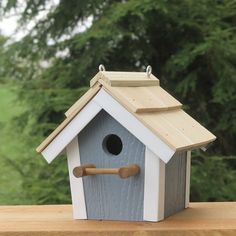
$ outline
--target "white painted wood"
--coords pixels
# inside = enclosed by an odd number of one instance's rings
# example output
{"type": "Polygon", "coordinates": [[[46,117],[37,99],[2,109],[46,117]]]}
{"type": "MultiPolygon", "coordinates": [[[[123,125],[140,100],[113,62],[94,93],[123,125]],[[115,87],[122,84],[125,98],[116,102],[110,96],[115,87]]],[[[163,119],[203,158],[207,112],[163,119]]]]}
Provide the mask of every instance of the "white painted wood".
{"type": "Polygon", "coordinates": [[[155,156],[157,155],[153,154],[146,146],[145,155],[145,168],[144,195],[144,203],[143,216],[143,220],[148,221],[158,221],[158,204],[159,186],[158,182],[159,178],[159,167],[160,159],[155,156]]]}
{"type": "Polygon", "coordinates": [[[42,154],[47,161],[49,163],[53,161],[58,155],[85,126],[98,114],[101,109],[102,108],[93,101],[90,101],[75,117],[55,138],[42,152],[42,154]]]}
{"type": "Polygon", "coordinates": [[[191,168],[191,151],[187,151],[187,155],[186,168],[186,184],[185,199],[185,207],[186,209],[189,205],[190,193],[190,184],[191,168]]]}
{"type": "Polygon", "coordinates": [[[143,220],[146,221],[153,221],[155,222],[164,219],[164,215],[165,183],[165,163],[146,147],[145,154],[145,171],[144,194],[144,199],[143,220]]]}
{"type": "Polygon", "coordinates": [[[67,151],[67,155],[69,172],[70,184],[72,200],[73,211],[73,215],[74,219],[87,219],[87,216],[85,198],[84,193],[83,182],[82,178],[76,178],[73,174],[73,170],[76,166],[80,166],[81,165],[80,161],[79,146],[77,135],[68,145],[66,149],[67,151]]]}
{"type": "Polygon", "coordinates": [[[154,134],[146,127],[135,117],[129,112],[113,98],[105,91],[102,88],[98,93],[93,99],[92,101],[96,102],[101,107],[115,119],[135,136],[162,160],[166,163],[169,161],[175,152],[174,150],[173,150],[165,143],[154,134]]]}

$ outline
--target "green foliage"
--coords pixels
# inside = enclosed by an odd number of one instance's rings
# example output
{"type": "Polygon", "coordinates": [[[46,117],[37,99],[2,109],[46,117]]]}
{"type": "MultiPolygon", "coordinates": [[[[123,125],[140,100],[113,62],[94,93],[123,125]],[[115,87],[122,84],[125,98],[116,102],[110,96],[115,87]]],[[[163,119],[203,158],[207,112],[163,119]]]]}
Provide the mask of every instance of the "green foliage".
{"type": "Polygon", "coordinates": [[[0,84],[0,108],[1,110],[0,123],[4,124],[10,119],[16,115],[18,115],[22,109],[21,107],[12,105],[15,103],[16,96],[14,93],[16,90],[10,88],[10,86],[5,84],[0,84]]]}
{"type": "Polygon", "coordinates": [[[16,94],[14,94],[15,89],[9,86],[0,84],[0,108],[1,112],[0,121],[0,170],[1,174],[0,179],[0,204],[38,204],[47,202],[48,203],[57,203],[61,202],[69,204],[70,200],[68,174],[65,158],[58,158],[53,164],[49,165],[42,159],[40,155],[35,156],[35,144],[40,142],[40,138],[32,135],[29,140],[28,131],[22,132],[21,125],[16,117],[24,113],[25,108],[21,106],[21,104],[16,101],[16,94]],[[12,122],[9,124],[9,119],[12,122]]]}
{"type": "Polygon", "coordinates": [[[10,89],[10,87],[5,84],[0,84],[0,138],[0,173],[1,171],[0,180],[0,204],[16,204],[20,202],[23,203],[28,203],[24,201],[25,197],[24,192],[22,188],[22,180],[19,167],[16,163],[17,161],[21,161],[19,154],[21,145],[18,141],[18,137],[14,132],[10,132],[11,128],[8,124],[8,120],[13,118],[14,116],[19,115],[22,109],[17,103],[16,105],[14,90],[10,89]]]}
{"type": "MultiPolygon", "coordinates": [[[[160,78],[162,86],[170,92],[186,105],[186,111],[215,133],[218,139],[207,153],[208,157],[204,157],[199,153],[198,158],[194,159],[193,173],[192,200],[232,200],[236,195],[235,180],[236,132],[236,33],[236,2],[232,0],[201,0],[197,1],[185,0],[181,1],[151,0],[102,1],[98,0],[92,1],[60,0],[59,5],[49,5],[50,1],[40,1],[26,0],[26,5],[22,12],[22,25],[37,17],[44,8],[49,9],[46,17],[36,21],[35,27],[21,40],[8,47],[8,60],[5,66],[7,70],[5,74],[18,81],[19,93],[19,98],[25,102],[26,110],[15,122],[30,148],[37,146],[39,140],[50,133],[63,118],[63,112],[85,92],[89,81],[96,72],[99,64],[103,62],[108,70],[144,70],[144,66],[151,64],[156,75],[160,78]],[[86,23],[89,16],[92,20],[92,25],[83,32],[78,32],[82,23],[86,23]]],[[[23,154],[27,164],[26,173],[28,177],[23,179],[26,192],[32,192],[34,201],[42,203],[55,201],[59,202],[68,200],[68,184],[64,162],[59,160],[55,163],[55,167],[49,167],[34,158],[34,151],[23,154]],[[61,196],[55,194],[58,180],[61,185],[61,196]],[[37,171],[29,178],[37,165],[37,171]],[[53,175],[49,181],[48,175],[53,175]],[[57,171],[61,172],[60,179],[57,171]]],[[[9,3],[5,8],[6,12],[17,5],[18,1],[8,1],[9,3]]]]}
{"type": "Polygon", "coordinates": [[[224,157],[220,156],[210,156],[212,157],[205,156],[199,153],[193,157],[192,161],[193,167],[192,165],[191,184],[192,184],[191,189],[191,195],[190,197],[191,201],[235,201],[235,197],[236,181],[235,183],[236,170],[230,170],[226,162],[235,162],[235,157],[231,156],[224,157]],[[221,161],[223,157],[225,161],[221,161]]]}
{"type": "MultiPolygon", "coordinates": [[[[29,160],[25,160],[27,164],[24,169],[24,173],[23,178],[25,180],[22,185],[23,189],[27,190],[25,193],[28,200],[28,204],[32,203],[35,204],[42,204],[49,203],[47,204],[66,203],[71,203],[70,196],[70,186],[68,177],[67,164],[66,158],[59,158],[53,163],[50,165],[44,162],[40,156],[38,156],[37,160],[33,159],[29,160]]],[[[33,148],[31,151],[33,155],[34,150],[33,148]]]]}
{"type": "Polygon", "coordinates": [[[5,67],[7,58],[6,55],[6,50],[4,46],[6,44],[7,40],[8,39],[0,35],[0,56],[1,54],[0,59],[0,84],[2,84],[6,82],[6,80],[5,73],[6,75],[5,67]]]}

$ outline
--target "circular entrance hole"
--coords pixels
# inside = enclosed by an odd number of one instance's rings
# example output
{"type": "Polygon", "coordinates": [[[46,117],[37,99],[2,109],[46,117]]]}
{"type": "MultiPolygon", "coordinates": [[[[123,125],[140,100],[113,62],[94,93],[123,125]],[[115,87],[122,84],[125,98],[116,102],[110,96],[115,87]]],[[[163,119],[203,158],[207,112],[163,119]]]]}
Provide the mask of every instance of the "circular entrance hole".
{"type": "Polygon", "coordinates": [[[103,148],[106,152],[111,154],[114,155],[119,155],[122,150],[123,146],[121,139],[117,135],[113,134],[109,134],[111,135],[106,136],[103,141],[103,148]]]}

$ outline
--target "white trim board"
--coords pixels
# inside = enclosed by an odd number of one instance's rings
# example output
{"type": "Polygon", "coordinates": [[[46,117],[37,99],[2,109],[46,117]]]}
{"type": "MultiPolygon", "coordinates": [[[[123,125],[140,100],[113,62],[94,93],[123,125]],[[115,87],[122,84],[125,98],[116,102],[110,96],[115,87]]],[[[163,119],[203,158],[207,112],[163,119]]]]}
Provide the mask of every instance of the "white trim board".
{"type": "Polygon", "coordinates": [[[154,134],[146,127],[134,116],[129,112],[103,89],[101,89],[93,99],[92,101],[96,102],[102,108],[115,119],[124,127],[128,130],[138,139],[154,153],[162,160],[166,163],[169,161],[175,152],[170,147],[154,134]]]}
{"type": "Polygon", "coordinates": [[[77,135],[67,146],[66,151],[67,149],[67,153],[68,165],[70,182],[71,194],[72,199],[73,215],[74,219],[87,219],[87,215],[85,199],[84,192],[83,183],[83,179],[81,178],[76,178],[73,174],[73,169],[76,167],[81,165],[80,158],[79,149],[79,145],[77,135]]]}
{"type": "Polygon", "coordinates": [[[145,152],[145,172],[144,195],[144,199],[143,220],[146,221],[153,221],[155,222],[164,219],[164,211],[165,189],[165,163],[146,147],[145,152]]]}
{"type": "Polygon", "coordinates": [[[189,205],[190,195],[190,184],[191,168],[191,151],[187,151],[186,166],[186,182],[185,197],[185,207],[186,209],[189,205]]]}
{"type": "Polygon", "coordinates": [[[99,113],[102,108],[92,101],[90,101],[75,117],[55,138],[42,152],[42,154],[49,164],[50,163],[62,152],[62,151],[72,140],[95,116],[99,113]]]}

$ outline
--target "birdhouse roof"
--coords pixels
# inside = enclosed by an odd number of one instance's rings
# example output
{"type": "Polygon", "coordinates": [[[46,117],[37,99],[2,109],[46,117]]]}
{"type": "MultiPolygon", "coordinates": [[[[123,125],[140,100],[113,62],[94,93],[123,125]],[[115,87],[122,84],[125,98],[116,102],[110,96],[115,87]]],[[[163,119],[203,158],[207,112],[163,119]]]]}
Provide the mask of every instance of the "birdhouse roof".
{"type": "Polygon", "coordinates": [[[159,80],[152,74],[148,76],[147,73],[137,72],[118,72],[100,71],[90,82],[90,89],[65,113],[67,117],[49,137],[45,139],[37,149],[38,152],[42,152],[52,141],[73,119],[96,95],[101,89],[107,93],[113,98],[155,135],[170,147],[173,151],[187,150],[202,147],[215,140],[215,136],[185,112],[182,108],[182,104],[178,101],[162,88],[160,87],[159,80]]]}

